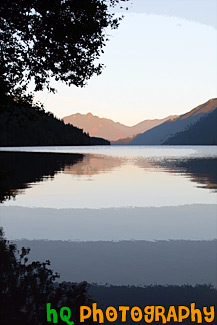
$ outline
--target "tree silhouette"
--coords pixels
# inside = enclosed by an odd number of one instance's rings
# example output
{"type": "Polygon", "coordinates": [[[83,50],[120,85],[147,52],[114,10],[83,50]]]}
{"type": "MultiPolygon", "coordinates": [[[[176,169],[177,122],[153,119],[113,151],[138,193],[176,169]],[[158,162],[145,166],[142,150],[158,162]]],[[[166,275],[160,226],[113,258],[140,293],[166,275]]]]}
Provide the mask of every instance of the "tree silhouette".
{"type": "Polygon", "coordinates": [[[50,85],[50,78],[54,77],[56,81],[61,81],[69,85],[84,86],[87,80],[95,74],[100,74],[103,66],[95,61],[101,54],[107,38],[105,31],[106,27],[117,28],[120,20],[111,12],[110,8],[115,6],[120,1],[124,2],[129,0],[14,0],[6,0],[1,3],[0,10],[0,87],[2,96],[9,95],[17,97],[21,96],[26,89],[29,82],[33,80],[35,84],[35,91],[39,91],[46,87],[51,91],[56,91],[50,85]]]}
{"type": "MultiPolygon", "coordinates": [[[[88,287],[86,282],[78,284],[72,283],[55,283],[55,280],[60,276],[49,268],[50,262],[48,261],[42,263],[38,261],[30,263],[28,261],[29,248],[22,248],[20,253],[15,246],[4,238],[2,229],[0,229],[0,302],[0,320],[1,324],[36,325],[47,324],[46,317],[46,303],[50,303],[58,311],[61,307],[66,306],[70,308],[72,313],[71,319],[77,324],[79,324],[79,307],[82,305],[89,305],[91,301],[87,294],[88,287]]],[[[59,324],[65,324],[59,319],[59,324]]]]}

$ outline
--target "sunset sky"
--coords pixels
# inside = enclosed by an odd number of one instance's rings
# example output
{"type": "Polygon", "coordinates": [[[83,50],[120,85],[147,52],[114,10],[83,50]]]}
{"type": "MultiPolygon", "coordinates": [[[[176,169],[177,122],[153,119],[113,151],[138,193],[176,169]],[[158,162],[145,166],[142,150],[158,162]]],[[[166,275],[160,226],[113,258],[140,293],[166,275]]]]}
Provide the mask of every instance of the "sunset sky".
{"type": "Polygon", "coordinates": [[[119,29],[113,32],[109,32],[110,40],[104,48],[105,52],[101,57],[100,62],[106,66],[101,76],[94,76],[85,88],[68,87],[60,83],[53,83],[59,92],[54,95],[45,91],[36,95],[36,100],[42,101],[45,105],[46,110],[52,111],[59,118],[79,112],[83,114],[90,112],[101,117],[109,118],[127,125],[133,125],[145,119],[161,118],[173,114],[181,114],[208,100],[217,96],[217,0],[133,0],[121,23],[119,29]]]}

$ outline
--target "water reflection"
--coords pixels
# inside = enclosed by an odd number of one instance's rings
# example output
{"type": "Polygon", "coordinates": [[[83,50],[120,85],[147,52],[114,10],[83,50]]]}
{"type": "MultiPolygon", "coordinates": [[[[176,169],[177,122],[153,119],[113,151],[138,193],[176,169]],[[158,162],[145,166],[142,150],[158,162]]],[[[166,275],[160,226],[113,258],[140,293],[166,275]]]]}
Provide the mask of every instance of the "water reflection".
{"type": "Polygon", "coordinates": [[[141,150],[132,155],[131,151],[124,151],[117,155],[117,147],[110,151],[110,155],[92,153],[78,154],[70,153],[4,152],[0,152],[0,182],[1,188],[0,199],[4,204],[26,206],[66,208],[81,208],[88,207],[92,208],[138,206],[160,206],[199,203],[208,203],[212,204],[216,202],[217,178],[217,157],[211,155],[210,147],[208,156],[194,156],[186,157],[180,148],[180,157],[176,152],[172,158],[168,151],[168,158],[162,150],[162,155],[141,150]],[[204,192],[204,188],[209,189],[214,193],[204,192]],[[93,181],[90,185],[89,179],[93,181]],[[15,202],[10,200],[16,198],[15,202]]]}
{"type": "Polygon", "coordinates": [[[54,179],[55,174],[62,171],[69,166],[71,167],[83,159],[83,155],[79,154],[61,154],[39,153],[17,152],[0,152],[0,201],[9,200],[12,198],[14,198],[25,189],[31,187],[31,184],[34,183],[44,181],[47,179],[54,179]]]}
{"type": "Polygon", "coordinates": [[[39,260],[43,261],[49,259],[52,261],[51,267],[61,274],[60,281],[70,281],[96,283],[115,285],[134,285],[139,286],[156,284],[157,285],[181,285],[211,284],[217,288],[217,280],[216,276],[217,266],[216,252],[217,244],[217,240],[209,241],[194,241],[184,240],[162,241],[151,242],[149,241],[122,241],[116,242],[108,241],[74,242],[66,241],[48,240],[44,241],[38,240],[21,240],[15,242],[18,247],[31,247],[30,261],[39,260]]]}
{"type": "Polygon", "coordinates": [[[143,159],[138,159],[136,163],[139,167],[144,169],[151,168],[160,168],[170,173],[174,174],[178,174],[189,178],[193,182],[197,183],[197,187],[210,189],[216,192],[217,188],[217,158],[208,157],[204,158],[198,157],[200,158],[178,159],[152,159],[148,162],[143,159]]]}
{"type": "Polygon", "coordinates": [[[87,176],[91,177],[98,174],[103,173],[108,173],[117,168],[121,166],[125,163],[124,159],[120,157],[116,157],[100,155],[90,154],[86,154],[80,162],[75,166],[65,166],[64,170],[64,174],[67,174],[79,176],[87,176]]]}
{"type": "Polygon", "coordinates": [[[108,282],[114,285],[134,285],[147,284],[148,288],[91,286],[91,296],[101,304],[146,304],[145,296],[148,304],[166,304],[164,296],[171,297],[170,305],[176,302],[183,305],[190,301],[197,301],[209,295],[211,305],[216,299],[216,292],[206,286],[194,288],[190,286],[176,287],[187,283],[191,285],[212,283],[216,287],[216,239],[216,208],[217,170],[217,156],[214,148],[197,149],[191,148],[122,148],[102,148],[86,149],[75,148],[62,150],[57,148],[55,152],[0,152],[0,198],[2,202],[1,213],[1,223],[9,240],[19,239],[16,244],[31,247],[32,261],[50,259],[54,270],[60,272],[63,280],[70,281],[108,282]],[[125,207],[116,210],[110,207],[125,207]],[[83,209],[86,207],[98,209],[83,209]],[[153,288],[153,284],[160,285],[153,288]],[[171,288],[166,284],[173,284],[171,288]],[[183,297],[182,301],[176,297],[183,297]],[[182,206],[171,207],[178,204],[182,206]],[[131,205],[135,208],[127,208],[131,205]]]}
{"type": "MultiPolygon", "coordinates": [[[[59,316],[60,305],[70,307],[72,319],[79,325],[80,306],[88,306],[92,307],[92,303],[97,302],[99,308],[105,309],[109,306],[115,306],[118,311],[118,306],[122,305],[131,307],[136,306],[143,310],[145,306],[164,306],[168,312],[169,306],[190,306],[191,302],[196,302],[196,307],[202,311],[204,306],[217,306],[217,288],[205,284],[193,286],[188,281],[185,275],[190,275],[190,280],[212,283],[209,275],[215,276],[213,264],[215,258],[211,257],[211,266],[206,257],[215,254],[215,242],[167,242],[151,243],[147,242],[93,243],[74,243],[34,241],[30,243],[26,241],[17,242],[18,246],[31,244],[32,250],[29,257],[29,250],[24,248],[19,252],[14,244],[7,242],[0,231],[0,251],[3,263],[1,268],[2,278],[1,285],[2,289],[0,295],[1,299],[0,318],[3,324],[47,324],[46,317],[46,303],[49,302],[59,316]],[[117,270],[121,271],[121,283],[128,275],[135,280],[140,273],[140,280],[146,286],[130,286],[129,284],[124,286],[88,284],[86,282],[74,283],[77,277],[98,276],[97,281],[103,274],[108,281],[110,275],[117,274],[117,270]],[[55,271],[51,269],[48,261],[42,262],[41,258],[46,259],[48,255],[55,260],[56,256],[61,260],[59,265],[66,268],[70,277],[70,281],[57,283],[55,271]],[[175,281],[175,285],[157,285],[157,280],[153,286],[153,276],[160,280],[171,282],[175,281]],[[98,250],[100,261],[88,260],[90,251],[92,251],[91,258],[98,250]],[[177,285],[180,281],[180,274],[183,281],[183,273],[188,285],[177,285]],[[178,258],[177,251],[184,255],[182,264],[178,258]],[[118,263],[114,263],[114,255],[119,255],[118,263]],[[106,267],[104,272],[100,272],[102,267],[106,267]],[[151,285],[147,284],[152,276],[151,285]],[[143,271],[139,262],[143,262],[143,271]],[[120,262],[124,265],[119,270],[120,262]],[[111,250],[108,246],[114,246],[111,250]],[[30,259],[27,263],[27,255],[30,259]],[[85,267],[81,266],[85,261],[85,267]],[[106,260],[107,265],[103,265],[106,260]]],[[[85,324],[92,324],[92,317],[85,322],[85,324]]],[[[132,322],[128,312],[127,323],[132,322]]],[[[120,325],[120,315],[115,323],[120,325]]],[[[191,324],[190,319],[185,320],[185,324],[191,324]]],[[[63,324],[61,320],[56,322],[63,324]]]]}

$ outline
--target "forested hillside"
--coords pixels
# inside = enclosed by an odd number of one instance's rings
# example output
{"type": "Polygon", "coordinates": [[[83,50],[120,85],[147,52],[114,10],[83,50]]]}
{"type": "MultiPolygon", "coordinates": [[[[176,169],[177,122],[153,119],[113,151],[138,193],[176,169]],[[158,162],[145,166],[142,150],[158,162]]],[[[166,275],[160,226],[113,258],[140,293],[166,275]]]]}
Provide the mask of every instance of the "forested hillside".
{"type": "Polygon", "coordinates": [[[56,145],[60,146],[69,145],[78,145],[109,144],[109,142],[103,139],[99,139],[92,141],[90,136],[82,131],[83,130],[71,125],[65,125],[63,121],[55,118],[53,114],[44,110],[43,106],[39,105],[34,105],[30,102],[17,102],[10,100],[0,105],[0,146],[49,146],[56,145]]]}
{"type": "MultiPolygon", "coordinates": [[[[181,144],[180,142],[176,144],[175,139],[176,135],[182,133],[191,128],[196,123],[203,118],[205,118],[210,114],[217,109],[217,99],[214,98],[202,104],[172,120],[168,121],[149,130],[139,135],[130,142],[130,144],[135,145],[148,145],[177,144],[181,144]],[[170,139],[174,137],[173,143],[170,142],[170,139]]],[[[204,128],[206,126],[202,126],[201,129],[200,134],[198,134],[197,128],[192,130],[188,135],[185,143],[181,143],[184,144],[210,144],[210,140],[213,143],[213,140],[209,139],[215,137],[215,132],[216,128],[214,125],[210,131],[210,136],[208,140],[203,139],[203,135],[207,132],[204,128]],[[200,140],[203,142],[198,141],[200,136],[200,140]],[[195,130],[196,134],[193,133],[195,130]]],[[[211,128],[208,122],[206,128],[211,128]]]]}
{"type": "Polygon", "coordinates": [[[167,140],[164,144],[169,145],[217,145],[217,109],[205,116],[206,117],[201,117],[199,121],[194,124],[184,131],[178,133],[172,137],[167,140]]]}

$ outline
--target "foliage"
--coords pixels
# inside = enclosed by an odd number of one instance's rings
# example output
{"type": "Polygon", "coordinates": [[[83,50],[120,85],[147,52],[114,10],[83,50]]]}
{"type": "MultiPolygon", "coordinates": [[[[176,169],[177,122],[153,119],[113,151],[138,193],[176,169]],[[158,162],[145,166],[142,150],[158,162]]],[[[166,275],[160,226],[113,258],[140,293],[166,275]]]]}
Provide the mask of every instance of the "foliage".
{"type": "Polygon", "coordinates": [[[93,139],[82,130],[69,124],[65,125],[63,121],[58,119],[50,112],[45,112],[43,105],[39,104],[40,103],[33,104],[33,99],[31,95],[24,95],[23,98],[16,99],[15,101],[8,97],[4,99],[4,103],[0,104],[0,126],[1,130],[0,137],[0,146],[48,146],[57,145],[61,146],[72,145],[84,145],[101,144],[106,145],[110,143],[103,139],[93,139]]]}
{"type": "Polygon", "coordinates": [[[63,306],[68,306],[72,311],[72,319],[79,325],[79,309],[80,305],[87,305],[91,302],[87,294],[87,283],[84,282],[79,284],[69,283],[55,283],[55,280],[60,276],[49,268],[50,262],[48,261],[42,263],[38,261],[28,263],[28,256],[30,249],[22,248],[20,253],[15,246],[4,238],[2,230],[0,228],[0,254],[1,258],[0,263],[0,318],[1,324],[11,324],[34,325],[47,324],[46,319],[46,303],[50,302],[53,307],[57,309],[63,306]]]}
{"type": "Polygon", "coordinates": [[[49,112],[45,113],[43,106],[37,105],[31,106],[32,103],[24,102],[20,100],[13,103],[1,105],[0,110],[0,128],[1,126],[0,143],[1,146],[26,146],[33,145],[31,146],[56,145],[90,145],[90,138],[82,130],[70,125],[65,125],[63,121],[55,118],[53,114],[49,112]]]}
{"type": "Polygon", "coordinates": [[[1,2],[0,11],[0,87],[2,96],[6,94],[17,98],[22,96],[30,81],[33,80],[35,85],[35,91],[39,91],[46,87],[51,91],[56,91],[50,85],[50,78],[54,77],[56,81],[61,81],[69,85],[84,86],[87,80],[95,74],[100,74],[104,65],[96,62],[100,55],[107,40],[106,31],[107,28],[117,28],[119,23],[120,18],[116,18],[110,9],[120,1],[124,2],[129,0],[26,0],[6,0],[1,2]]]}

